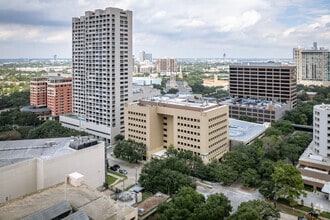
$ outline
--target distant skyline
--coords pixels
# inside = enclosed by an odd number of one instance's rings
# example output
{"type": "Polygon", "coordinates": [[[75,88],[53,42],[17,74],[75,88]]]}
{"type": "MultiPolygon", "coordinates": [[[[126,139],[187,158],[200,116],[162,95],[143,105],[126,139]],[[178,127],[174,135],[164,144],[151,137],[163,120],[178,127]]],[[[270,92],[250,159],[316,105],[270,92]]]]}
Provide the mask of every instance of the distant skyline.
{"type": "Polygon", "coordinates": [[[153,1],[149,0],[16,0],[7,1],[0,0],[0,58],[51,58],[56,54],[58,58],[71,58],[71,25],[72,17],[78,17],[84,14],[86,10],[104,9],[108,7],[115,7],[133,11],[133,53],[137,59],[140,50],[152,53],[154,58],[165,57],[196,58],[200,57],[221,58],[225,52],[227,58],[292,58],[292,47],[311,48],[314,41],[318,43],[318,47],[330,48],[330,1],[326,0],[313,1],[305,0],[211,0],[205,2],[193,0],[178,1],[170,0],[153,1]]]}

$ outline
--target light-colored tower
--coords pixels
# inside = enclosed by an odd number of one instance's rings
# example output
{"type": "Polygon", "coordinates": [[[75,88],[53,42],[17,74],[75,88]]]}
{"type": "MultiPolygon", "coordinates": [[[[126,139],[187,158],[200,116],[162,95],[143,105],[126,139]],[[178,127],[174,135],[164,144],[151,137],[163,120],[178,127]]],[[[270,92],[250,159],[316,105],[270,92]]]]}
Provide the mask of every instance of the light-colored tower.
{"type": "Polygon", "coordinates": [[[294,61],[297,68],[297,83],[307,85],[317,85],[330,86],[330,51],[323,49],[317,49],[317,44],[314,44],[312,49],[308,49],[294,48],[293,53],[294,61]]]}
{"type": "Polygon", "coordinates": [[[323,105],[318,105],[314,106],[314,118],[313,133],[313,137],[314,151],[320,155],[324,157],[329,157],[330,159],[330,137],[328,136],[328,132],[330,129],[330,123],[329,125],[330,117],[330,105],[328,104],[321,104],[323,105]]]}
{"type": "Polygon", "coordinates": [[[72,18],[72,54],[73,76],[73,112],[84,120],[86,131],[95,135],[109,143],[117,134],[124,132],[124,107],[125,103],[130,102],[132,97],[132,74],[133,70],[132,47],[132,11],[124,10],[116,8],[107,8],[104,10],[98,9],[94,11],[87,11],[84,16],[72,18]]]}

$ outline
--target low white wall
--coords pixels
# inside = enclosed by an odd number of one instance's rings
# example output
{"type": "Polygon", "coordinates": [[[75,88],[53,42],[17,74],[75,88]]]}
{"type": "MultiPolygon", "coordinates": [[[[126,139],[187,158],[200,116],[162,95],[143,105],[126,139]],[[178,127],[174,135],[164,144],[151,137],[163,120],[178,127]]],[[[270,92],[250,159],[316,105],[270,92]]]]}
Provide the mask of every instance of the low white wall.
{"type": "Polygon", "coordinates": [[[33,159],[20,162],[0,168],[0,203],[19,197],[56,184],[64,182],[66,176],[71,173],[78,172],[84,175],[85,184],[95,188],[102,185],[105,180],[105,161],[104,163],[105,151],[104,142],[100,142],[99,144],[68,154],[49,159],[33,159]]]}
{"type": "Polygon", "coordinates": [[[0,203],[31,193],[35,192],[37,189],[37,159],[31,159],[17,163],[0,168],[0,203]]]}

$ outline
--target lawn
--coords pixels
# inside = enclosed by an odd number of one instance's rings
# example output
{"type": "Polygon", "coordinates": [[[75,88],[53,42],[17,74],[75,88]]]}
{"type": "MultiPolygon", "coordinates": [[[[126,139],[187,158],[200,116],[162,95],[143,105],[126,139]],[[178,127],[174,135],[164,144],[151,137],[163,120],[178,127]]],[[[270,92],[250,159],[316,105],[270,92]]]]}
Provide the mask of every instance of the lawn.
{"type": "Polygon", "coordinates": [[[112,176],[108,175],[107,178],[107,184],[110,185],[114,183],[114,182],[118,179],[112,176]]]}

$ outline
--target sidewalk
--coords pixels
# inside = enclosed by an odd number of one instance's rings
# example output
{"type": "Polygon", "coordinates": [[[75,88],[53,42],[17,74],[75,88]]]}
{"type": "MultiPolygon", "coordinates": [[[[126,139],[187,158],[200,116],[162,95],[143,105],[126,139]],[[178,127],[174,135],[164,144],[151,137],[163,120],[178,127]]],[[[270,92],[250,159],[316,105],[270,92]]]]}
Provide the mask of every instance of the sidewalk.
{"type": "Polygon", "coordinates": [[[327,199],[325,194],[321,192],[308,192],[304,191],[308,194],[307,195],[306,197],[300,197],[298,201],[297,200],[298,204],[301,204],[301,200],[302,198],[304,202],[304,206],[312,207],[317,210],[329,212],[330,214],[330,200],[327,199]]]}

